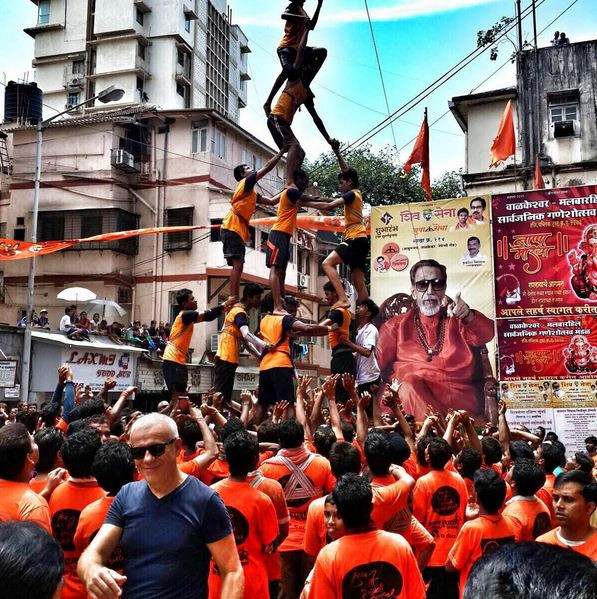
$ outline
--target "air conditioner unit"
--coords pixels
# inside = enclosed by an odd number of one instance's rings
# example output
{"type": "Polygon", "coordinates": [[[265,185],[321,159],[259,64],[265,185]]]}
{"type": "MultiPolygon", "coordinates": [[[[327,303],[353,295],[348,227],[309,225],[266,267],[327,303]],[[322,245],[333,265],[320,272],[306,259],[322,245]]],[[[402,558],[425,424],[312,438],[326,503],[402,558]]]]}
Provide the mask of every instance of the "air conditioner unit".
{"type": "Polygon", "coordinates": [[[116,149],[113,154],[113,160],[112,164],[117,168],[129,168],[134,169],[134,156],[130,153],[125,150],[121,149],[116,149]]]}
{"type": "Polygon", "coordinates": [[[66,80],[66,87],[71,88],[82,88],[85,80],[85,76],[78,74],[74,75],[67,75],[66,80]]]}
{"type": "Polygon", "coordinates": [[[210,352],[215,353],[216,353],[218,349],[219,335],[220,334],[212,334],[210,337],[210,341],[209,345],[210,349],[210,352]]]}
{"type": "Polygon", "coordinates": [[[580,121],[576,120],[565,120],[561,121],[556,121],[551,124],[553,135],[555,139],[566,137],[571,137],[580,135],[580,121]]]}
{"type": "Polygon", "coordinates": [[[305,289],[309,287],[309,282],[310,278],[309,275],[304,274],[302,273],[298,273],[297,278],[297,286],[300,288],[305,289]]]}

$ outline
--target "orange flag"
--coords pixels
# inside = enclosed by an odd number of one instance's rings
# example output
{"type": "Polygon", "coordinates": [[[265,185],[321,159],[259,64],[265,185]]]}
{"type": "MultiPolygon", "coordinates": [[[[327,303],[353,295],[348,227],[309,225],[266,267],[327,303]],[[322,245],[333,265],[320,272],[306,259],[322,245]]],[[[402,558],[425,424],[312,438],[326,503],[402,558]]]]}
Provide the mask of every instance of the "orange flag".
{"type": "Polygon", "coordinates": [[[492,159],[489,168],[497,166],[502,161],[515,154],[516,148],[512,105],[512,101],[509,100],[501,120],[497,135],[494,140],[490,152],[492,159]]]}
{"type": "Polygon", "coordinates": [[[545,183],[542,175],[539,156],[537,154],[535,168],[534,184],[533,189],[545,189],[545,183]]]}
{"type": "Polygon", "coordinates": [[[425,109],[424,120],[411,154],[403,168],[405,174],[409,174],[413,164],[420,164],[422,168],[422,176],[421,185],[426,194],[429,201],[432,201],[430,178],[429,143],[429,129],[427,117],[427,109],[425,109]]]}

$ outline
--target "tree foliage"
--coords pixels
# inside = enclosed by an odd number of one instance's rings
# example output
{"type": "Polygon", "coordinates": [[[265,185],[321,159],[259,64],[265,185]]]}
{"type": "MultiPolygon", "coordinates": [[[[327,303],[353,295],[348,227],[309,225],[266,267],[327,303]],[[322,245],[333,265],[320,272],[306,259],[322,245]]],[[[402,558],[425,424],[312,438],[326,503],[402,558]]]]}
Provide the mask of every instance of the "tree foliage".
{"type": "MultiPolygon", "coordinates": [[[[366,145],[348,154],[346,160],[349,166],[356,169],[359,176],[359,186],[364,195],[365,201],[373,206],[401,203],[425,201],[426,196],[420,185],[421,170],[415,166],[409,175],[405,175],[404,171],[398,164],[395,151],[386,147],[375,153],[370,146],[366,145]]],[[[338,196],[338,178],[339,168],[334,154],[330,152],[305,165],[312,182],[317,182],[321,195],[327,197],[338,196]]],[[[432,195],[434,199],[445,199],[464,195],[459,172],[452,171],[446,173],[432,183],[432,195]]]]}

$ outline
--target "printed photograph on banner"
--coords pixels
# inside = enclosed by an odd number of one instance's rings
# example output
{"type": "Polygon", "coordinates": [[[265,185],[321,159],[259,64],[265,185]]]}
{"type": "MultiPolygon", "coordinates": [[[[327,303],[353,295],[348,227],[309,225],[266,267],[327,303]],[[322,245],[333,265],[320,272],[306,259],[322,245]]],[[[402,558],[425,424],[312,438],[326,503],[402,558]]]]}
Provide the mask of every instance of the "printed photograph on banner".
{"type": "Polygon", "coordinates": [[[580,378],[597,378],[597,328],[594,317],[583,315],[561,317],[518,318],[498,319],[497,323],[499,352],[499,371],[500,380],[517,380],[533,378],[552,377],[575,379],[580,378]]]}
{"type": "Polygon", "coordinates": [[[443,413],[449,408],[466,410],[480,421],[485,419],[488,401],[495,401],[495,363],[494,324],[495,316],[493,290],[492,249],[490,230],[490,202],[487,195],[430,202],[373,207],[371,218],[371,296],[380,307],[380,336],[377,348],[377,355],[384,380],[396,379],[402,384],[400,395],[407,412],[422,420],[428,405],[443,413]]]}
{"type": "Polygon", "coordinates": [[[553,394],[552,381],[548,380],[543,381],[531,380],[510,380],[506,381],[502,380],[499,384],[500,398],[506,401],[508,409],[537,408],[551,408],[553,394]]]}
{"type": "Polygon", "coordinates": [[[492,196],[493,234],[495,262],[497,317],[544,316],[589,314],[597,316],[597,186],[582,186],[558,189],[549,189],[492,196]]]}

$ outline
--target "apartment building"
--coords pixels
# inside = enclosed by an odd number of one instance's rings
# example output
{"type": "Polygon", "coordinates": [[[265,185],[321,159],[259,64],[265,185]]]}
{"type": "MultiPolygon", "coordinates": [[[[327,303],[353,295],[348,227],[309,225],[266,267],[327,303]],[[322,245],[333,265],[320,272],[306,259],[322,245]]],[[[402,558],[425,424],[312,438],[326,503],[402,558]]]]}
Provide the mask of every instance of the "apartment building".
{"type": "MultiPolygon", "coordinates": [[[[240,109],[246,106],[249,50],[247,39],[239,27],[231,24],[226,0],[66,0],[32,0],[38,7],[37,23],[24,31],[35,39],[33,64],[37,83],[44,93],[44,118],[86,100],[112,84],[126,91],[119,103],[124,106],[145,103],[165,109],[211,108],[234,122],[239,123],[240,109]]],[[[95,110],[93,105],[81,111],[95,110]]]]}
{"type": "MultiPolygon", "coordinates": [[[[129,312],[120,322],[138,319],[147,325],[153,320],[171,323],[176,313],[175,293],[184,286],[193,290],[200,310],[217,305],[229,296],[229,269],[224,259],[218,229],[208,227],[219,224],[229,208],[230,195],[236,184],[232,171],[235,165],[246,162],[257,169],[276,152],[214,109],[186,109],[160,110],[156,107],[139,105],[120,109],[86,114],[52,122],[44,132],[38,240],[77,239],[107,232],[170,225],[194,225],[206,228],[186,233],[147,236],[104,243],[79,244],[71,249],[38,258],[34,302],[35,309],[46,308],[55,330],[66,305],[55,297],[63,287],[80,286],[93,290],[100,299],[115,300],[129,312]]],[[[30,239],[35,147],[33,127],[16,124],[1,127],[12,139],[12,176],[9,192],[0,204],[0,223],[8,238],[30,239]]],[[[318,298],[325,278],[319,267],[327,246],[312,231],[298,231],[293,241],[292,258],[286,277],[287,290],[301,299],[300,317],[317,322],[325,309],[318,298]]],[[[0,304],[0,322],[13,324],[26,303],[28,262],[24,261],[4,262],[4,299],[0,304]]],[[[220,322],[197,325],[192,341],[192,362],[202,367],[195,381],[202,387],[211,383],[210,373],[220,322]]],[[[245,269],[244,282],[257,282],[268,287],[268,271],[265,265],[265,241],[270,228],[258,228],[253,231],[245,269]]],[[[327,339],[306,339],[298,372],[318,376],[328,373],[330,354],[327,339]]],[[[274,195],[283,188],[284,161],[258,184],[261,195],[274,195]]],[[[246,355],[239,370],[238,389],[257,385],[257,363],[246,355]]],[[[151,363],[138,368],[147,381],[156,379],[161,369],[159,364],[151,363]]],[[[256,217],[271,216],[273,211],[258,210],[256,217]]],[[[252,315],[252,326],[256,328],[258,315],[252,315]]],[[[156,394],[162,385],[155,383],[156,394]]]]}

